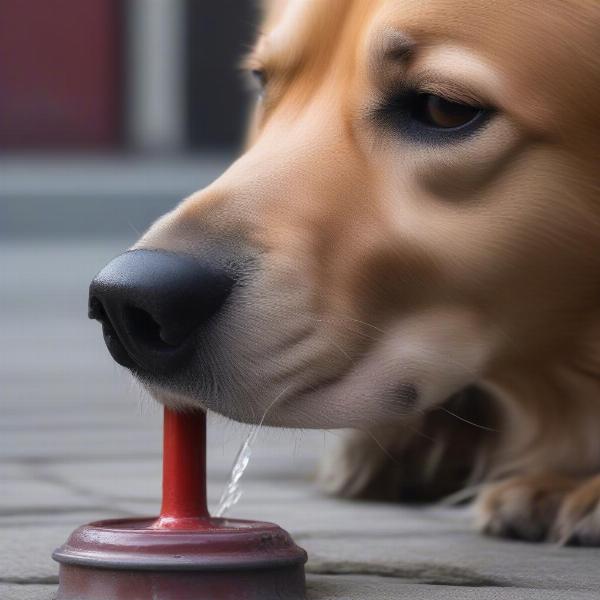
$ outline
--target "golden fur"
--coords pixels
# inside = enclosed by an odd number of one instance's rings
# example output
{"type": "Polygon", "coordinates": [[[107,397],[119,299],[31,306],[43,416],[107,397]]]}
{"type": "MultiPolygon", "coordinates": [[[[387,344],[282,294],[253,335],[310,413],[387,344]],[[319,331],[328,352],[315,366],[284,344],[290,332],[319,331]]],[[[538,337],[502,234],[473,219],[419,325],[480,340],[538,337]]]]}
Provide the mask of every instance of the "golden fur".
{"type": "Polygon", "coordinates": [[[233,256],[251,254],[254,262],[245,287],[235,294],[219,335],[210,341],[215,394],[153,386],[153,392],[165,402],[198,403],[242,421],[257,421],[267,411],[266,423],[285,426],[355,428],[320,472],[326,490],[348,496],[403,497],[403,473],[422,473],[421,487],[443,476],[452,449],[466,443],[457,486],[487,480],[478,503],[480,528],[492,534],[600,544],[600,168],[600,4],[595,0],[277,0],[269,2],[262,32],[246,66],[262,72],[267,84],[254,112],[246,152],[214,183],[185,201],[151,228],[137,245],[200,254],[225,241],[233,256]],[[481,131],[453,143],[433,144],[405,139],[369,116],[384,96],[401,83],[460,102],[475,102],[494,108],[494,115],[481,131]],[[486,430],[468,424],[473,407],[498,411],[486,430]],[[479,391],[463,407],[462,426],[452,425],[453,402],[473,388],[479,391]],[[448,419],[436,421],[441,408],[448,419]],[[419,435],[428,430],[429,445],[419,435]]]}

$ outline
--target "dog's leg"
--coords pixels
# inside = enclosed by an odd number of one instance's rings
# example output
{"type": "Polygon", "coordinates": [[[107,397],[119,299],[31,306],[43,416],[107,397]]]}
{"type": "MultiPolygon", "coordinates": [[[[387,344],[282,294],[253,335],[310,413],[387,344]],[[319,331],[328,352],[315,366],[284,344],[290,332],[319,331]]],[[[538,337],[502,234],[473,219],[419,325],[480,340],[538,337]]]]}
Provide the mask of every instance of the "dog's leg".
{"type": "Polygon", "coordinates": [[[494,441],[494,432],[489,430],[496,415],[489,398],[477,389],[471,389],[452,398],[442,408],[404,423],[387,427],[379,427],[368,432],[351,431],[343,434],[337,447],[322,462],[318,477],[319,485],[326,493],[342,497],[411,502],[436,500],[461,489],[476,477],[476,472],[483,466],[490,443],[494,441]]]}

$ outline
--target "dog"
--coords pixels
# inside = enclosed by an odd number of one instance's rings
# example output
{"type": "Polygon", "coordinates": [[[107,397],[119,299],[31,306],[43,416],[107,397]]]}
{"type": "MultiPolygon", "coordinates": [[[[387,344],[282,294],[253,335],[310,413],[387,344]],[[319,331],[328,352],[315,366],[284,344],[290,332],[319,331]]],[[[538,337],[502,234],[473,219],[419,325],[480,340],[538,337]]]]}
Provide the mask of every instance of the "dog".
{"type": "Polygon", "coordinates": [[[101,320],[108,349],[163,403],[176,408],[203,407],[239,421],[298,428],[345,428],[340,445],[322,464],[319,481],[328,493],[346,497],[414,501],[433,500],[466,488],[476,490],[477,526],[490,535],[585,545],[600,545],[600,110],[600,5],[594,0],[275,0],[266,3],[262,32],[244,65],[258,88],[245,151],[216,182],[188,198],[154,224],[130,250],[103,269],[90,288],[90,316],[101,320]]]}

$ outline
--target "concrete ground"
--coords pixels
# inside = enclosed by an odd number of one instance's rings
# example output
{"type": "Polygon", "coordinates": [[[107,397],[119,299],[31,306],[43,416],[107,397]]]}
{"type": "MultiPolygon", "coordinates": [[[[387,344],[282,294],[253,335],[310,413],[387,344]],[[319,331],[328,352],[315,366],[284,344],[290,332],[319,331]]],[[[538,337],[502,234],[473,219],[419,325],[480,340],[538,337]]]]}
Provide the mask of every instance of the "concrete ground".
{"type": "MultiPolygon", "coordinates": [[[[159,506],[160,474],[160,412],[109,358],[97,324],[86,320],[86,286],[96,270],[126,245],[127,240],[104,242],[66,240],[37,242],[15,240],[0,242],[0,330],[2,337],[0,368],[0,599],[5,600],[51,600],[57,588],[57,566],[49,555],[78,524],[102,518],[156,513],[159,506]]],[[[346,502],[323,498],[310,482],[316,460],[335,440],[335,435],[316,432],[262,431],[244,482],[245,494],[231,516],[275,521],[292,533],[296,541],[308,551],[307,575],[309,600],[374,599],[522,599],[567,600],[600,599],[600,550],[569,548],[485,539],[471,530],[468,510],[444,508],[411,509],[394,505],[346,502]]],[[[226,480],[231,462],[247,430],[212,416],[209,422],[209,502],[214,507],[226,480]]]]}

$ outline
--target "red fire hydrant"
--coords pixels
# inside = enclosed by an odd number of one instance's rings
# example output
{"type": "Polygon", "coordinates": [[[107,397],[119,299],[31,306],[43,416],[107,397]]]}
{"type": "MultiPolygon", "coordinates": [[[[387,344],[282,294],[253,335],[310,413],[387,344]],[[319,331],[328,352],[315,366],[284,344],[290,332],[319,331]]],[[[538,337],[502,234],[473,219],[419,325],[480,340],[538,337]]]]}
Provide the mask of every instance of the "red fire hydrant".
{"type": "Polygon", "coordinates": [[[206,501],[206,418],[204,412],[178,413],[165,409],[164,418],[163,491],[162,507],[159,518],[114,519],[90,523],[75,530],[64,545],[53,552],[53,558],[60,563],[58,600],[241,600],[304,599],[306,552],[296,545],[286,531],[271,523],[210,517],[206,501]]]}

